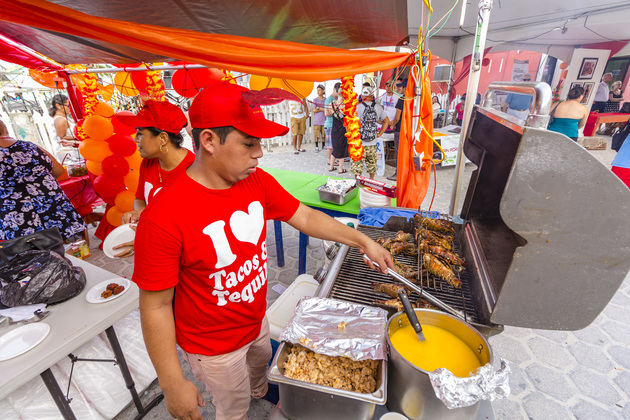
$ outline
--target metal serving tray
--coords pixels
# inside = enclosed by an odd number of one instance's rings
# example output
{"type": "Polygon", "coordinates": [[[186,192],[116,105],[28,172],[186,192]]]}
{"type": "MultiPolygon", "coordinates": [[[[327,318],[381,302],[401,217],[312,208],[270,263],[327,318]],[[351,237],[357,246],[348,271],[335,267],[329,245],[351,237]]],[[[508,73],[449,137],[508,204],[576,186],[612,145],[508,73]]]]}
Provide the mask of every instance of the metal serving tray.
{"type": "Polygon", "coordinates": [[[353,392],[305,382],[285,377],[283,373],[289,347],[286,342],[282,342],[277,351],[267,377],[272,382],[277,383],[279,387],[280,407],[285,416],[291,419],[309,420],[324,419],[347,420],[369,420],[373,418],[377,405],[384,405],[387,399],[387,360],[380,361],[379,377],[377,378],[378,388],[373,394],[366,394],[353,392]]]}
{"type": "Polygon", "coordinates": [[[323,184],[315,189],[319,192],[319,197],[321,201],[329,202],[335,204],[340,205],[344,205],[357,196],[358,190],[357,185],[351,189],[344,195],[328,191],[322,190],[327,184],[323,184]]]}

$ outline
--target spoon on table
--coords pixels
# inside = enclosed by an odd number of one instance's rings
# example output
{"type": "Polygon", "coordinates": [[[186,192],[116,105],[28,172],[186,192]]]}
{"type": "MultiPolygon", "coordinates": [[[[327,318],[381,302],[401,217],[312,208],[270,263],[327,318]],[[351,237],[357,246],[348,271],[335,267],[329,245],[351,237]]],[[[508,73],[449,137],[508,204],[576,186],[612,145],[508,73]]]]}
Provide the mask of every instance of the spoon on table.
{"type": "Polygon", "coordinates": [[[424,342],[426,340],[422,331],[422,327],[412,306],[406,291],[402,287],[398,292],[398,296],[402,303],[406,314],[410,322],[416,333],[417,337],[420,342],[424,342]]]}

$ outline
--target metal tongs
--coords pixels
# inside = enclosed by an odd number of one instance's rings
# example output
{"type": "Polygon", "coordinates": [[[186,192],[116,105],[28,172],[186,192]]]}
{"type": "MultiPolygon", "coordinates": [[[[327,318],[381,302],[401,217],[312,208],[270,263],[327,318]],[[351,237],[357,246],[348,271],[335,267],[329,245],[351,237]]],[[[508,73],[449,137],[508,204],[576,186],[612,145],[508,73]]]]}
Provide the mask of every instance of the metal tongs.
{"type": "MultiPolygon", "coordinates": [[[[455,309],[435,297],[421,287],[418,286],[392,269],[388,267],[388,273],[389,275],[420,295],[422,297],[426,299],[431,303],[443,310],[460,319],[465,322],[467,322],[465,315],[462,312],[455,309]]],[[[370,262],[380,268],[379,264],[370,259],[367,255],[364,254],[364,259],[370,262]]]]}

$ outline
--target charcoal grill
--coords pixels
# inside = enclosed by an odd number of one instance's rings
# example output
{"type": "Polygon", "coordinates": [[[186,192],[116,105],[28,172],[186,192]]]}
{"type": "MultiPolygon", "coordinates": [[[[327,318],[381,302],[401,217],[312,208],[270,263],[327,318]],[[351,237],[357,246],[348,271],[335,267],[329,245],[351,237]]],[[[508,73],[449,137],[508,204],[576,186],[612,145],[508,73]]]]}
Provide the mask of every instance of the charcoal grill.
{"type": "MultiPolygon", "coordinates": [[[[630,190],[611,172],[578,144],[561,134],[516,124],[499,111],[475,106],[466,136],[463,153],[478,167],[472,174],[460,216],[464,224],[457,225],[455,249],[465,256],[469,268],[460,277],[462,289],[455,289],[440,281],[424,286],[429,293],[461,312],[461,317],[487,335],[501,331],[503,325],[555,330],[577,330],[588,326],[606,306],[623,281],[630,267],[630,190]]],[[[394,283],[391,278],[368,269],[358,251],[342,245],[318,290],[318,295],[371,305],[377,300],[386,300],[385,295],[372,291],[371,282],[394,283]]],[[[382,228],[359,226],[360,230],[372,238],[392,237],[397,233],[386,225],[382,228]]],[[[418,259],[396,256],[402,262],[418,268],[418,259]]]]}

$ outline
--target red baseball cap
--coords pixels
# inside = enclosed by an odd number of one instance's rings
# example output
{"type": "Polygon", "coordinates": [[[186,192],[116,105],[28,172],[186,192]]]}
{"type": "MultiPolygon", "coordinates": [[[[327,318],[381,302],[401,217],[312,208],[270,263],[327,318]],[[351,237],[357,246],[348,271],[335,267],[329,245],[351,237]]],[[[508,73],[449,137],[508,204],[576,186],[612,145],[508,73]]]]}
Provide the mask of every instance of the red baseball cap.
{"type": "Polygon", "coordinates": [[[248,135],[258,138],[270,138],[285,135],[290,128],[266,119],[261,108],[258,104],[248,102],[244,100],[242,94],[250,90],[246,88],[232,83],[220,82],[205,88],[197,95],[188,111],[192,127],[202,129],[228,126],[232,126],[248,135]]]}
{"type": "Polygon", "coordinates": [[[187,124],[187,119],[183,111],[177,106],[167,101],[163,101],[147,100],[143,108],[135,115],[123,115],[117,116],[120,122],[126,125],[139,128],[154,127],[162,131],[174,134],[178,134],[187,124]]]}

